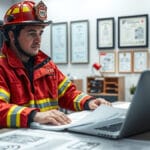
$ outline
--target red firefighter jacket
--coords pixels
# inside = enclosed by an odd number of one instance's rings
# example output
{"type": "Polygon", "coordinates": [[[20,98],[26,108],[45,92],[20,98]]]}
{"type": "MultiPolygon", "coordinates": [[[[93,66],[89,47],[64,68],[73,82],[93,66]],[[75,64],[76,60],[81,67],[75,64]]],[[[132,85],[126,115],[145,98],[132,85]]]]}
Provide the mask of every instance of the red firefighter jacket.
{"type": "Polygon", "coordinates": [[[28,127],[28,117],[32,110],[37,110],[42,112],[53,109],[58,109],[59,107],[64,108],[71,109],[69,110],[79,111],[84,109],[83,107],[86,101],[92,97],[82,92],[77,90],[75,86],[57,67],[51,60],[47,62],[42,65],[39,65],[49,56],[40,51],[36,57],[35,55],[35,60],[34,65],[40,67],[35,67],[33,74],[33,79],[32,84],[29,79],[28,74],[26,69],[22,63],[11,50],[5,44],[2,50],[2,54],[0,57],[0,127],[28,127]]]}

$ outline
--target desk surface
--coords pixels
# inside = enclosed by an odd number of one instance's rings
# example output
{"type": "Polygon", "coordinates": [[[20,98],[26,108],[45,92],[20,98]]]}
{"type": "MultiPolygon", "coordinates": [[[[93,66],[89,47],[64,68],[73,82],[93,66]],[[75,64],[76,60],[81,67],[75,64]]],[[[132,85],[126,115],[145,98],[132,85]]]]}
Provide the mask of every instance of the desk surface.
{"type": "Polygon", "coordinates": [[[14,130],[6,129],[0,129],[0,133],[4,133],[0,135],[0,149],[9,148],[7,147],[11,148],[8,150],[13,150],[15,149],[12,148],[18,146],[15,150],[28,150],[26,149],[39,150],[48,150],[49,148],[52,150],[61,150],[59,149],[66,150],[108,150],[106,149],[113,150],[131,150],[135,149],[142,150],[149,150],[150,144],[150,132],[130,137],[125,139],[115,140],[106,139],[98,137],[80,134],[64,132],[54,132],[41,130],[25,129],[18,129],[14,130]]]}
{"type": "MultiPolygon", "coordinates": [[[[46,131],[42,130],[28,129],[9,129],[3,128],[5,129],[0,129],[0,150],[9,147],[11,148],[8,150],[14,150],[12,147],[17,146],[19,147],[15,149],[16,150],[25,150],[30,149],[35,150],[33,149],[40,150],[46,150],[50,148],[52,150],[61,150],[59,149],[68,150],[108,150],[106,149],[113,150],[131,150],[135,149],[142,150],[149,150],[150,144],[150,132],[148,132],[140,134],[127,138],[116,140],[112,140],[99,137],[80,134],[68,132],[61,131],[59,132],[46,131]]],[[[124,104],[126,104],[121,106],[126,107],[127,107],[128,103],[124,104]]],[[[122,104],[119,102],[115,105],[121,107],[118,105],[122,104]]]]}

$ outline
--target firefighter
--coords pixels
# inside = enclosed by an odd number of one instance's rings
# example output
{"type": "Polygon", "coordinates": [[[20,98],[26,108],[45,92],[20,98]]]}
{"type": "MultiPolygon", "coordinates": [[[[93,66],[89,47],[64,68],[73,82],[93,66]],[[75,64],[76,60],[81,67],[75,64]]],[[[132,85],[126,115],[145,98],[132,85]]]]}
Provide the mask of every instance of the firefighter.
{"type": "Polygon", "coordinates": [[[52,22],[47,20],[47,8],[45,4],[41,1],[37,4],[34,2],[29,0],[25,0],[15,4],[9,8],[4,17],[2,29],[6,39],[3,45],[2,49],[2,53],[0,57],[0,123],[0,127],[17,128],[21,127],[25,128],[29,127],[31,122],[36,122],[44,124],[49,123],[55,125],[69,124],[71,121],[67,116],[67,115],[60,111],[59,112],[60,108],[68,109],[74,111],[79,111],[83,110],[88,109],[92,110],[96,108],[101,104],[106,104],[110,105],[110,103],[103,99],[96,99],[82,92],[77,90],[75,86],[58,68],[53,62],[45,53],[40,50],[41,38],[45,27],[49,25],[52,22]]]}

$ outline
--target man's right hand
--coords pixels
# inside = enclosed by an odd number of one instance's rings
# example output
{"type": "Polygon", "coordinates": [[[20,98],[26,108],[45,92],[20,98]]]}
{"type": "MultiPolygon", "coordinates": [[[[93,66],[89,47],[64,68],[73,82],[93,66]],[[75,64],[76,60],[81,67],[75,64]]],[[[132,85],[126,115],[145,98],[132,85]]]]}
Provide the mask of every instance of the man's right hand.
{"type": "Polygon", "coordinates": [[[68,116],[64,114],[64,113],[57,110],[48,110],[50,111],[42,112],[37,112],[34,117],[33,120],[35,122],[37,122],[42,124],[46,124],[59,125],[63,125],[71,123],[71,122],[70,118],[66,117],[68,116]]]}

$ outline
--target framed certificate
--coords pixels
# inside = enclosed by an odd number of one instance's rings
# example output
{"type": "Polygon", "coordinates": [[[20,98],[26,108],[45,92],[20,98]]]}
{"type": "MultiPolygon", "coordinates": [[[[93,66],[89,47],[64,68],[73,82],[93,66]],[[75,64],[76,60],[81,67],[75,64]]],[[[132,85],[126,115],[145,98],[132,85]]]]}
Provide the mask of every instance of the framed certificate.
{"type": "Polygon", "coordinates": [[[70,27],[70,39],[71,41],[70,40],[71,52],[71,63],[89,63],[89,21],[87,20],[81,20],[79,21],[72,21],[70,27]]]}
{"type": "Polygon", "coordinates": [[[103,52],[105,51],[99,53],[99,61],[102,67],[102,70],[101,71],[105,73],[108,73],[106,72],[111,73],[115,73],[116,69],[115,65],[116,67],[116,57],[115,52],[109,52],[111,51],[107,52],[103,52]]]}
{"type": "Polygon", "coordinates": [[[114,18],[100,18],[102,19],[97,19],[97,48],[100,49],[113,49],[115,44],[114,31],[114,18]]]}
{"type": "Polygon", "coordinates": [[[58,23],[53,23],[51,26],[51,56],[53,61],[57,64],[67,64],[68,62],[68,26],[67,22],[62,22],[58,23]]]}
{"type": "Polygon", "coordinates": [[[122,17],[118,17],[118,47],[121,48],[133,48],[144,47],[148,47],[148,16],[146,13],[145,15],[127,16],[122,17]]]}
{"type": "Polygon", "coordinates": [[[131,73],[132,71],[132,63],[133,65],[132,61],[132,56],[133,58],[132,53],[131,51],[119,51],[118,54],[118,69],[119,73],[131,73]]]}
{"type": "Polygon", "coordinates": [[[140,72],[139,73],[147,69],[148,67],[148,51],[133,51],[133,71],[136,73],[140,72]]]}

